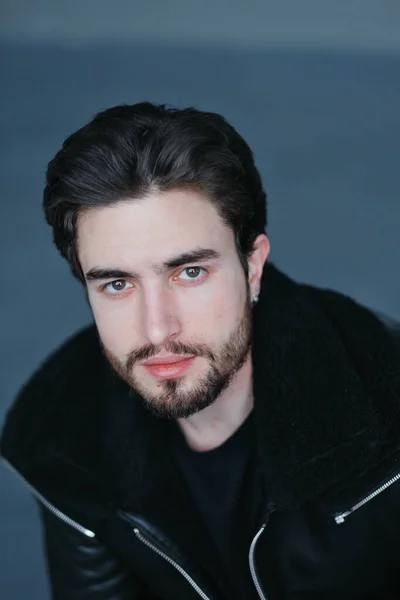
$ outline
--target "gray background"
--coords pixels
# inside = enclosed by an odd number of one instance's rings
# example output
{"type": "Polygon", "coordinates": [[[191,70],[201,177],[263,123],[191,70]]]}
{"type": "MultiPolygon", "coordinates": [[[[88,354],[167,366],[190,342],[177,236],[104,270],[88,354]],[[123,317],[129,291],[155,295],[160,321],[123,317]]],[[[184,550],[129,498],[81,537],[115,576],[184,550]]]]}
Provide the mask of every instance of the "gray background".
{"type": "MultiPolygon", "coordinates": [[[[145,7],[134,0],[50,1],[0,0],[0,153],[1,283],[1,367],[0,422],[20,385],[50,350],[91,318],[82,293],[54,249],[41,212],[41,196],[46,165],[65,137],[101,110],[117,103],[147,100],[222,112],[240,131],[253,148],[269,195],[269,228],[274,262],[295,278],[344,291],[365,304],[400,318],[399,243],[400,214],[399,187],[400,97],[400,3],[396,0],[301,0],[264,1],[203,0],[197,4],[187,1],[147,0],[145,7]]],[[[7,600],[48,598],[36,511],[28,492],[12,474],[0,469],[0,598],[7,600]]]]}

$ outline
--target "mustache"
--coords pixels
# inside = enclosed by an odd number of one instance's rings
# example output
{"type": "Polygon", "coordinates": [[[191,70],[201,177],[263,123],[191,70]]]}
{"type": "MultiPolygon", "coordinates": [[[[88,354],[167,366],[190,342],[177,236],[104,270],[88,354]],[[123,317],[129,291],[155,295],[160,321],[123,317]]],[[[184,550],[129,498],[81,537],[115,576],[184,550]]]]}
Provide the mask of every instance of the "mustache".
{"type": "Polygon", "coordinates": [[[150,358],[158,354],[159,352],[164,351],[171,354],[182,355],[202,356],[208,358],[211,362],[215,362],[215,354],[204,344],[195,344],[172,341],[162,347],[158,347],[151,344],[147,344],[137,349],[130,352],[127,357],[126,364],[127,369],[129,372],[136,363],[150,358]]]}

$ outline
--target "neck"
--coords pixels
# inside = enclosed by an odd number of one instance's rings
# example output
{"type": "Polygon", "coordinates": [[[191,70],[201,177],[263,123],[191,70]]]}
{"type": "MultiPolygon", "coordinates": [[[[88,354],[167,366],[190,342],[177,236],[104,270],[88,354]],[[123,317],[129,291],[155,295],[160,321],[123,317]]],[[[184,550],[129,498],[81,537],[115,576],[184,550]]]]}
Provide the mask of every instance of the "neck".
{"type": "Polygon", "coordinates": [[[228,387],[218,397],[212,405],[186,419],[178,419],[178,423],[185,437],[186,441],[191,448],[198,451],[206,451],[217,447],[224,443],[242,424],[251,412],[254,403],[253,396],[252,365],[250,352],[247,360],[232,380],[228,387]]]}

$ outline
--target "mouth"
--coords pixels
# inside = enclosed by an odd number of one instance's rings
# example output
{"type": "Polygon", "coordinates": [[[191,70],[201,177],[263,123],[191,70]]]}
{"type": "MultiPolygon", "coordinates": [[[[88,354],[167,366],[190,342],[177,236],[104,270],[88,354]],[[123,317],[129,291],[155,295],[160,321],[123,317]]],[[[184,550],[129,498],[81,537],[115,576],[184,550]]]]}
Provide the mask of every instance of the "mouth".
{"type": "Polygon", "coordinates": [[[178,356],[154,357],[141,363],[141,364],[149,374],[158,379],[169,379],[181,376],[190,366],[196,357],[194,356],[178,356]]]}

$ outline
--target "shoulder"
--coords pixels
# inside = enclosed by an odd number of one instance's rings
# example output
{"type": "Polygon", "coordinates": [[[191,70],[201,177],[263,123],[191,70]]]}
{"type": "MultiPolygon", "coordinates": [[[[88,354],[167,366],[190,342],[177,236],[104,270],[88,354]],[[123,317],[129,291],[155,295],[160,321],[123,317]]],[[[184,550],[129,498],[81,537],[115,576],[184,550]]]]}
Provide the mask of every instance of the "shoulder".
{"type": "Polygon", "coordinates": [[[8,411],[6,415],[0,442],[0,448],[2,456],[12,461],[15,446],[21,447],[34,433],[37,440],[55,420],[61,420],[65,405],[72,403],[77,394],[77,387],[85,386],[85,380],[93,379],[93,374],[102,359],[102,355],[95,326],[93,325],[84,328],[73,335],[47,357],[23,386],[8,411]]]}
{"type": "Polygon", "coordinates": [[[392,335],[394,340],[398,343],[400,348],[400,321],[386,314],[379,311],[374,311],[374,315],[378,318],[388,331],[392,335]]]}
{"type": "Polygon", "coordinates": [[[319,288],[315,286],[302,284],[303,289],[312,295],[314,300],[325,313],[328,318],[342,335],[346,339],[352,338],[366,344],[366,348],[379,345],[390,346],[400,358],[400,321],[386,314],[368,307],[348,296],[335,290],[319,288]]]}
{"type": "Polygon", "coordinates": [[[28,396],[37,396],[44,392],[54,391],[62,388],[66,381],[79,375],[80,372],[96,359],[100,351],[97,333],[94,326],[88,326],[74,334],[59,347],[52,352],[38,367],[33,374],[23,386],[17,397],[16,404],[21,399],[28,396]]]}

